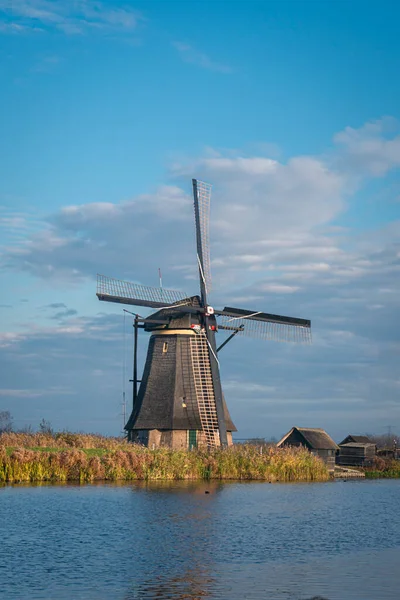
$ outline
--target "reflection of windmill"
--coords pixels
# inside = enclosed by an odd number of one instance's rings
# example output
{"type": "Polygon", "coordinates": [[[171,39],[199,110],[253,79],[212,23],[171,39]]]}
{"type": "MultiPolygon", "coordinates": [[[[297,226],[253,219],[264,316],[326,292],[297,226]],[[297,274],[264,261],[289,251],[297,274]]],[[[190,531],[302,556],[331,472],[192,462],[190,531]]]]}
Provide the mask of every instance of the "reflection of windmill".
{"type": "Polygon", "coordinates": [[[158,575],[154,574],[132,585],[124,597],[124,600],[136,600],[139,598],[151,598],[154,600],[165,600],[169,599],[182,600],[201,600],[212,596],[215,585],[215,578],[207,574],[207,569],[202,565],[191,566],[189,560],[189,566],[185,569],[183,573],[171,576],[163,573],[158,575]]]}
{"type": "Polygon", "coordinates": [[[265,339],[288,341],[309,341],[311,322],[307,320],[227,307],[222,310],[215,310],[208,304],[207,297],[211,286],[209,240],[209,215],[211,188],[208,184],[193,179],[194,204],[200,286],[200,296],[187,297],[184,293],[164,289],[147,287],[98,275],[97,295],[100,300],[159,309],[147,318],[135,317],[135,340],[137,340],[137,327],[151,333],[146,362],[140,388],[137,394],[136,357],[134,364],[134,403],[132,413],[125,428],[128,432],[128,439],[153,446],[191,447],[201,443],[209,447],[229,445],[232,439],[231,432],[236,430],[231,420],[222,394],[218,355],[219,350],[235,335],[251,335],[265,339]],[[225,330],[231,333],[222,345],[217,349],[215,334],[218,330],[225,330]]]}
{"type": "Polygon", "coordinates": [[[219,566],[215,561],[215,549],[223,547],[222,543],[216,544],[216,533],[219,529],[220,504],[224,504],[224,490],[227,486],[219,481],[189,481],[153,480],[136,482],[131,489],[132,499],[135,503],[134,519],[135,531],[135,543],[131,545],[129,552],[129,578],[124,578],[128,585],[124,600],[150,599],[155,600],[204,600],[208,598],[222,598],[227,597],[218,593],[222,588],[219,566]],[[146,492],[139,503],[134,500],[138,495],[138,489],[146,492]]]}

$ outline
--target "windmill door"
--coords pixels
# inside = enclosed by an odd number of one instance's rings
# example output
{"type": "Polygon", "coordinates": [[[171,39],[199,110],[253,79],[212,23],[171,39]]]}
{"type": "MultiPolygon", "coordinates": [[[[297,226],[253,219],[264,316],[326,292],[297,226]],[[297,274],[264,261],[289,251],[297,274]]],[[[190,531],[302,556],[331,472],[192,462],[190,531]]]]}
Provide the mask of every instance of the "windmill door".
{"type": "Polygon", "coordinates": [[[197,431],[195,430],[189,430],[188,433],[188,444],[189,450],[190,450],[197,447],[197,431]]]}

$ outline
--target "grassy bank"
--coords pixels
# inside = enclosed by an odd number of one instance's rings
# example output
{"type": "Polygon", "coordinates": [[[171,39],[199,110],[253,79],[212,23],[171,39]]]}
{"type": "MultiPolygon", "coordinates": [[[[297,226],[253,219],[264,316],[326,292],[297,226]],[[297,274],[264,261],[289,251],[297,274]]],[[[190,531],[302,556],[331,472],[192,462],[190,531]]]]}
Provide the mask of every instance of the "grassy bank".
{"type": "Polygon", "coordinates": [[[400,461],[391,459],[376,457],[373,466],[364,470],[366,478],[372,479],[383,478],[400,478],[400,461]]]}
{"type": "Polygon", "coordinates": [[[0,436],[0,482],[78,481],[89,482],[100,480],[118,481],[141,480],[223,479],[246,480],[264,480],[272,482],[323,481],[330,479],[324,463],[303,448],[265,448],[261,451],[258,447],[247,445],[238,445],[225,450],[216,450],[209,452],[199,449],[190,451],[163,449],[152,450],[138,445],[132,445],[118,438],[108,438],[100,436],[64,433],[54,434],[22,434],[8,433],[0,436]]]}

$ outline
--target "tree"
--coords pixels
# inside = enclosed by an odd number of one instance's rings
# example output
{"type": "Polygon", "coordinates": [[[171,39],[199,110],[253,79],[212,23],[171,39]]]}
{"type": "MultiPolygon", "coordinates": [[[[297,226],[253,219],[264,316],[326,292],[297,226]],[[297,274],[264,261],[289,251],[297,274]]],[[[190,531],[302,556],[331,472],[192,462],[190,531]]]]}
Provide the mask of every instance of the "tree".
{"type": "Polygon", "coordinates": [[[53,435],[53,429],[52,429],[50,421],[46,420],[43,417],[39,425],[39,429],[40,433],[49,435],[53,435]]]}
{"type": "Polygon", "coordinates": [[[10,412],[8,411],[0,411],[0,434],[4,432],[9,432],[13,430],[13,420],[10,412]]]}
{"type": "Polygon", "coordinates": [[[18,433],[33,434],[34,432],[33,428],[31,424],[24,426],[17,431],[18,433]]]}
{"type": "Polygon", "coordinates": [[[390,432],[390,434],[368,435],[368,436],[372,443],[375,443],[378,448],[382,449],[386,448],[388,449],[394,446],[398,447],[400,444],[400,437],[395,433],[390,432]]]}

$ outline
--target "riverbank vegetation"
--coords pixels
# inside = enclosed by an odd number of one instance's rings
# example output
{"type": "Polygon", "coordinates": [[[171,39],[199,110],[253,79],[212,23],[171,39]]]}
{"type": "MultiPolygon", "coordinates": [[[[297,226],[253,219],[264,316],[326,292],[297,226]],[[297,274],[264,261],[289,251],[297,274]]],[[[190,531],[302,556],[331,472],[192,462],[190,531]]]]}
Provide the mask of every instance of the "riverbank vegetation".
{"type": "Polygon", "coordinates": [[[364,469],[365,477],[370,479],[385,478],[400,478],[400,460],[395,460],[391,458],[375,457],[373,465],[364,469]]]}
{"type": "Polygon", "coordinates": [[[60,482],[71,481],[90,482],[102,480],[115,481],[146,480],[211,480],[263,480],[271,482],[324,481],[330,479],[324,463],[303,448],[262,448],[250,445],[236,445],[225,450],[217,449],[210,452],[202,449],[184,450],[174,450],[163,448],[154,450],[138,445],[131,444],[120,438],[111,438],[95,435],[60,433],[17,433],[7,432],[0,435],[0,482],[37,482],[41,481],[60,482]]]}

